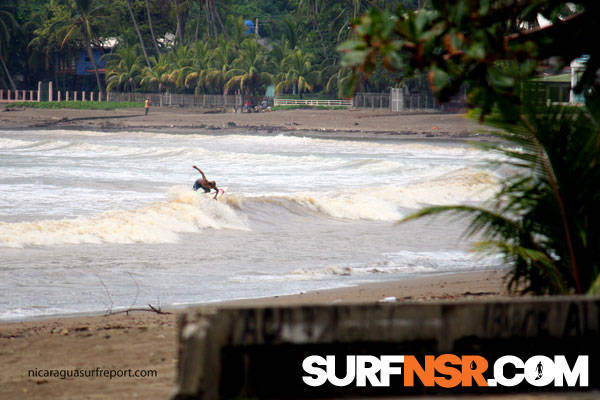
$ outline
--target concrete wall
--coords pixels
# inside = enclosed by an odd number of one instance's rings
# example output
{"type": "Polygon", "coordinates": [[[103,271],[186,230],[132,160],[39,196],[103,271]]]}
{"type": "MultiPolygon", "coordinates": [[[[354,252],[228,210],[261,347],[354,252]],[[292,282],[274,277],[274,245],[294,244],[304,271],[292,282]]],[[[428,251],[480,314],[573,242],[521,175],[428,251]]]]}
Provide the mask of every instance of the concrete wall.
{"type": "MultiPolygon", "coordinates": [[[[439,392],[440,388],[406,388],[396,385],[389,388],[366,388],[324,386],[315,390],[302,382],[302,360],[309,355],[395,354],[438,355],[446,353],[482,355],[491,360],[504,355],[516,355],[524,359],[534,355],[590,355],[590,386],[598,386],[596,361],[599,355],[600,311],[600,297],[555,297],[551,298],[486,301],[386,304],[207,309],[192,309],[182,315],[179,322],[179,364],[175,399],[196,398],[209,399],[243,397],[278,398],[423,394],[439,392]]],[[[445,394],[455,394],[461,388],[441,389],[445,394]]],[[[472,392],[483,388],[470,388],[472,392]]]]}

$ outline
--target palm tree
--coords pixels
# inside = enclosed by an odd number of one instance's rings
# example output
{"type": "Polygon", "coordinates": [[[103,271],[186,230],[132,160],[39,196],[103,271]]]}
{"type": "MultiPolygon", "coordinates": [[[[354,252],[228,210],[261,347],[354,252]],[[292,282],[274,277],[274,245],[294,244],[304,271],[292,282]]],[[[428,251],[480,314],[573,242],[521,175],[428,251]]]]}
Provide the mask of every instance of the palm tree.
{"type": "Polygon", "coordinates": [[[155,36],[154,31],[151,15],[150,11],[149,0],[145,0],[145,4],[147,16],[149,27],[151,33],[153,44],[155,48],[157,56],[160,55],[160,51],[158,45],[158,43],[155,36]]]}
{"type": "Polygon", "coordinates": [[[147,54],[142,36],[138,26],[137,21],[133,12],[132,6],[131,4],[131,0],[127,0],[127,4],[130,15],[134,25],[135,30],[137,34],[144,57],[146,64],[148,68],[152,68],[147,54]]]}
{"type": "Polygon", "coordinates": [[[206,73],[208,72],[208,65],[210,58],[210,51],[208,43],[200,41],[191,46],[192,60],[192,65],[186,66],[181,70],[180,74],[184,81],[184,86],[189,87],[193,86],[196,94],[198,93],[203,89],[205,80],[206,73]]]}
{"type": "MultiPolygon", "coordinates": [[[[218,22],[225,36],[229,39],[229,35],[227,30],[221,19],[214,0],[198,0],[200,5],[199,13],[204,7],[204,10],[207,22],[207,36],[211,37],[211,28],[214,33],[214,37],[218,37],[218,32],[216,22],[218,22]]],[[[198,32],[199,26],[199,22],[197,26],[196,32],[198,32]]],[[[175,0],[176,2],[182,0],[175,0]]],[[[198,19],[200,16],[198,14],[198,19]]]]}
{"type": "Polygon", "coordinates": [[[509,158],[508,164],[519,172],[504,179],[502,188],[489,205],[480,207],[463,205],[425,208],[404,220],[410,220],[424,216],[447,212],[472,218],[468,234],[482,233],[486,239],[476,245],[479,250],[500,252],[512,267],[509,287],[538,294],[600,293],[600,212],[597,205],[600,200],[600,169],[597,164],[600,153],[600,105],[594,101],[588,102],[587,109],[577,107],[553,106],[527,101],[518,121],[510,124],[497,119],[495,126],[504,130],[496,133],[503,142],[482,146],[509,158]]]}
{"type": "Polygon", "coordinates": [[[282,37],[281,41],[272,43],[272,48],[269,54],[269,60],[273,70],[276,71],[280,71],[284,66],[283,64],[285,59],[291,54],[293,48],[290,43],[286,38],[282,37]]]}
{"type": "Polygon", "coordinates": [[[320,0],[299,0],[298,9],[306,12],[312,19],[313,25],[319,36],[323,52],[323,57],[328,58],[329,54],[322,31],[319,21],[318,17],[320,13],[320,0]]]}
{"type": "Polygon", "coordinates": [[[285,72],[280,73],[279,81],[275,89],[276,93],[279,94],[285,90],[291,91],[300,95],[302,99],[302,93],[312,91],[316,82],[319,80],[319,73],[313,67],[311,63],[312,56],[309,54],[304,54],[301,49],[296,49],[283,59],[282,65],[285,72]]]}
{"type": "Polygon", "coordinates": [[[225,90],[225,86],[227,82],[227,76],[236,57],[234,42],[226,40],[220,40],[218,47],[213,50],[210,54],[209,64],[205,73],[203,80],[203,86],[206,92],[214,94],[223,94],[225,90]]]}
{"type": "Polygon", "coordinates": [[[114,87],[123,87],[123,89],[132,92],[141,80],[141,73],[142,69],[140,65],[142,61],[137,49],[134,45],[127,47],[122,47],[104,57],[107,61],[107,91],[109,91],[114,87]]]}
{"type": "MultiPolygon", "coordinates": [[[[325,87],[325,91],[332,94],[335,90],[336,95],[340,98],[346,97],[346,93],[348,92],[348,88],[354,83],[352,78],[353,76],[351,68],[341,68],[336,65],[334,69],[335,72],[331,73],[325,87]]],[[[361,92],[361,88],[358,83],[356,89],[361,92]]]]}
{"type": "Polygon", "coordinates": [[[236,18],[230,15],[227,19],[227,25],[230,26],[230,34],[227,42],[239,46],[246,37],[247,35],[248,28],[245,23],[243,18],[241,17],[236,18]]]}
{"type": "Polygon", "coordinates": [[[256,40],[250,38],[245,40],[242,44],[239,56],[234,62],[234,67],[227,74],[228,79],[224,89],[236,88],[246,95],[252,95],[257,93],[260,88],[273,82],[273,77],[268,71],[268,60],[265,53],[256,40]]]}
{"type": "Polygon", "coordinates": [[[282,28],[285,39],[289,44],[289,48],[295,48],[298,44],[298,34],[297,25],[296,21],[292,18],[287,16],[282,19],[282,28]]]}
{"type": "Polygon", "coordinates": [[[192,46],[188,45],[177,45],[173,50],[166,55],[171,64],[168,79],[174,89],[185,89],[185,80],[188,73],[193,69],[194,57],[194,51],[192,46]]]}
{"type": "Polygon", "coordinates": [[[12,89],[12,90],[16,91],[17,89],[13,79],[7,66],[5,60],[3,53],[3,49],[10,41],[12,28],[18,27],[18,25],[13,15],[6,6],[0,6],[0,62],[12,89]]]}
{"type": "Polygon", "coordinates": [[[103,91],[98,70],[92,49],[92,40],[94,40],[94,34],[92,28],[95,14],[101,10],[102,4],[94,6],[94,0],[73,0],[70,4],[72,13],[68,20],[60,22],[54,26],[58,27],[63,24],[66,26],[60,32],[65,32],[61,47],[63,47],[76,33],[80,33],[80,39],[82,40],[88,56],[93,66],[99,92],[102,96],[103,91]]]}
{"type": "Polygon", "coordinates": [[[171,62],[166,54],[162,54],[157,57],[151,57],[150,60],[153,68],[144,67],[142,71],[142,79],[140,80],[140,84],[158,88],[157,89],[159,94],[161,94],[164,87],[169,81],[168,77],[171,66],[171,62]]]}

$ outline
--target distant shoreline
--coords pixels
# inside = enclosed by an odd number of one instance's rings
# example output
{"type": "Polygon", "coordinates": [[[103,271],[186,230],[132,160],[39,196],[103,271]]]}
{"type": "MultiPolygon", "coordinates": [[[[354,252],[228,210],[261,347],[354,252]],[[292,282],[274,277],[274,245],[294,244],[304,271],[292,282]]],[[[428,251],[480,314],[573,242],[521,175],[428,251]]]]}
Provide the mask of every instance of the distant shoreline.
{"type": "Polygon", "coordinates": [[[200,109],[153,108],[147,117],[143,115],[143,110],[134,108],[110,110],[41,109],[25,108],[7,111],[0,108],[0,130],[27,129],[99,130],[104,131],[141,130],[156,132],[171,132],[176,133],[189,132],[210,134],[225,131],[238,133],[279,134],[325,138],[358,139],[416,139],[487,140],[493,138],[486,133],[486,128],[460,114],[415,113],[405,114],[376,109],[324,110],[286,110],[258,113],[203,113],[200,109]]]}

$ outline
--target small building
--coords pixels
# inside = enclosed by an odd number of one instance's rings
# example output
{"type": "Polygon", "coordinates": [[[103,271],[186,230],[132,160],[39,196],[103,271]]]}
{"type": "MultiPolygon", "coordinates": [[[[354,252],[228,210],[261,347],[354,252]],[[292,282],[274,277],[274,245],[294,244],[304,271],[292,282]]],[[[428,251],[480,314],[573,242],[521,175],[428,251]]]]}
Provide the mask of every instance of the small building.
{"type": "MultiPolygon", "coordinates": [[[[94,65],[90,59],[86,51],[83,50],[79,50],[78,58],[75,73],[80,76],[91,75],[95,73],[94,69],[94,65]]],[[[92,49],[95,64],[99,73],[104,74],[106,73],[106,65],[105,61],[101,58],[105,51],[97,49],[92,49]]]]}
{"type": "Polygon", "coordinates": [[[246,25],[247,29],[246,33],[249,34],[254,34],[255,30],[255,23],[250,20],[244,20],[244,24],[246,25]]]}
{"type": "Polygon", "coordinates": [[[572,104],[579,104],[585,102],[585,98],[583,93],[575,93],[573,89],[574,89],[582,75],[585,69],[587,61],[589,60],[589,55],[585,55],[572,61],[570,65],[570,91],[569,102],[572,104]]]}

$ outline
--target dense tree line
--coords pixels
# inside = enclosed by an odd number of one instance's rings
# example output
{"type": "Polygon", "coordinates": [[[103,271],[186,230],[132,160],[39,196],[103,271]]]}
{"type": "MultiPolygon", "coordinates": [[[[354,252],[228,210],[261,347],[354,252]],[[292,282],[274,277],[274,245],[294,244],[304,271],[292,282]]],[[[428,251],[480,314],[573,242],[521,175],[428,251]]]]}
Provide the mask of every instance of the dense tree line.
{"type": "MultiPolygon", "coordinates": [[[[248,94],[261,94],[268,85],[275,85],[277,93],[302,95],[311,91],[340,97],[344,84],[350,80],[350,70],[340,68],[337,46],[351,36],[351,21],[370,7],[394,9],[400,4],[415,9],[419,1],[361,0],[275,0],[269,2],[224,0],[4,0],[0,6],[0,89],[27,89],[35,87],[37,81],[53,80],[63,91],[83,86],[89,89],[132,91],[146,90],[217,94],[238,91],[248,94]],[[106,73],[78,79],[65,73],[63,66],[75,59],[82,50],[94,64],[93,49],[105,48],[106,73]],[[246,19],[258,24],[258,34],[249,32],[246,19]]],[[[398,77],[382,70],[360,81],[360,90],[383,91],[394,85],[398,77]]]]}

